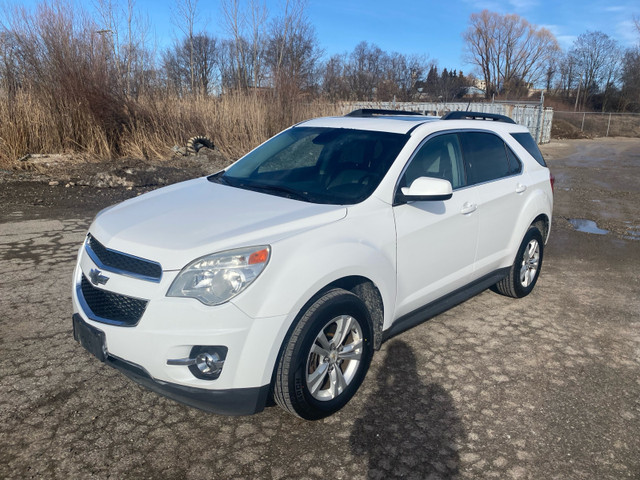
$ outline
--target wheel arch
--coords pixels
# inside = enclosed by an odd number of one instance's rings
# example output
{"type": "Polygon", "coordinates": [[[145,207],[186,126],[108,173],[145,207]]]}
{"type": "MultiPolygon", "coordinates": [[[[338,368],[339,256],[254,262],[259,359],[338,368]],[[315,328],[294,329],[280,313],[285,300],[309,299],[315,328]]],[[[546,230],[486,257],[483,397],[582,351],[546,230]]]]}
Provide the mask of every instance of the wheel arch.
{"type": "Polygon", "coordinates": [[[327,292],[333,289],[338,288],[351,292],[360,298],[366,306],[371,317],[372,325],[374,350],[379,350],[382,343],[382,330],[384,323],[384,305],[381,292],[372,280],[366,277],[358,275],[349,275],[334,280],[318,290],[312,295],[309,298],[296,313],[295,317],[288,327],[287,331],[280,348],[285,344],[301,317],[308,308],[327,292]]]}
{"type": "Polygon", "coordinates": [[[550,221],[549,217],[545,214],[540,214],[531,222],[530,226],[535,226],[539,229],[546,244],[547,243],[550,231],[550,221]]]}
{"type": "Polygon", "coordinates": [[[382,331],[384,323],[384,305],[381,293],[373,281],[363,276],[352,275],[335,280],[322,289],[316,296],[334,288],[340,288],[349,291],[359,297],[363,302],[367,308],[371,317],[372,325],[374,350],[379,350],[382,343],[382,331]]]}

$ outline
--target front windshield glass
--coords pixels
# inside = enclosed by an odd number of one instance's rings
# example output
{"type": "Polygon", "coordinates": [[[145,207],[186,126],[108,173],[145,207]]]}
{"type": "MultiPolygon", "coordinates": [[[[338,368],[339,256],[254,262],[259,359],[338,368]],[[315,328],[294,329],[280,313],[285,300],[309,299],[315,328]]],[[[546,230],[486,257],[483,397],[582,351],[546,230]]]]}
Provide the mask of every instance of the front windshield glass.
{"type": "Polygon", "coordinates": [[[379,184],[407,140],[408,136],[394,133],[332,128],[294,127],[283,132],[248,154],[223,173],[209,177],[210,181],[315,203],[342,204],[356,204],[367,198],[379,184]]]}

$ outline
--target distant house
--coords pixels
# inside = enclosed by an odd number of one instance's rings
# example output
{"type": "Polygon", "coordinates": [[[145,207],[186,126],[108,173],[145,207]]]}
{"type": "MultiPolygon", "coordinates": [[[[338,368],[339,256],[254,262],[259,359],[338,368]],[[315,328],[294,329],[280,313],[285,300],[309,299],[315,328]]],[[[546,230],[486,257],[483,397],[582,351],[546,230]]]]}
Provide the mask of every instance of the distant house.
{"type": "Polygon", "coordinates": [[[461,90],[461,94],[463,97],[484,96],[486,91],[475,86],[466,86],[468,87],[463,87],[461,90]]]}

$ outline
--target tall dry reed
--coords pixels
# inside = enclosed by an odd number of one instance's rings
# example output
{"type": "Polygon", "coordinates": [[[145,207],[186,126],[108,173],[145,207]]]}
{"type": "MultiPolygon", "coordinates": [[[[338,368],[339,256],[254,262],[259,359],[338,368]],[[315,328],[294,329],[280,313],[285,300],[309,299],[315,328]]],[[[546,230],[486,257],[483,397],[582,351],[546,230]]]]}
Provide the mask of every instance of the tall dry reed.
{"type": "Polygon", "coordinates": [[[124,102],[116,108],[111,104],[110,110],[118,112],[117,119],[92,113],[97,109],[81,105],[65,104],[65,110],[61,111],[59,103],[49,104],[37,100],[29,92],[19,91],[10,102],[0,98],[0,161],[6,166],[27,153],[75,153],[104,158],[128,157],[162,159],[170,156],[174,145],[184,146],[189,137],[196,135],[208,135],[223,153],[234,160],[284,128],[300,121],[319,116],[340,114],[340,106],[318,100],[298,101],[280,100],[274,96],[237,93],[218,97],[192,98],[179,98],[162,95],[148,96],[137,101],[124,102]]]}

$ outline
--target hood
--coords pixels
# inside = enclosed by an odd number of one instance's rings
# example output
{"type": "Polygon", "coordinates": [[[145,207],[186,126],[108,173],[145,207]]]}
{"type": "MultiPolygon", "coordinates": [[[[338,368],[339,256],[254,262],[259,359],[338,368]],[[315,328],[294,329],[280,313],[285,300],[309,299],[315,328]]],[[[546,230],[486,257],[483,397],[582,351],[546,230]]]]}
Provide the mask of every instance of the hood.
{"type": "Polygon", "coordinates": [[[206,178],[199,178],[160,189],[111,207],[97,216],[90,228],[92,235],[106,247],[132,255],[159,262],[164,270],[179,270],[198,257],[234,248],[272,243],[285,237],[339,220],[346,216],[346,207],[337,205],[315,204],[209,182],[206,178]]]}

